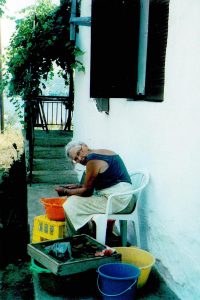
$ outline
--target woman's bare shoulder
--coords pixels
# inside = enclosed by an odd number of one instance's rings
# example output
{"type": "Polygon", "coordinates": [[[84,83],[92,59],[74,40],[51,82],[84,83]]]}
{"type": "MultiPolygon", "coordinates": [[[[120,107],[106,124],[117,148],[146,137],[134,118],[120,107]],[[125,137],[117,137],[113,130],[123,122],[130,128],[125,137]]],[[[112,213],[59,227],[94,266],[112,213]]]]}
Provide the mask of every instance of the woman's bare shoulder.
{"type": "Polygon", "coordinates": [[[116,153],[114,151],[106,149],[95,149],[93,153],[105,155],[116,155],[116,153]]]}

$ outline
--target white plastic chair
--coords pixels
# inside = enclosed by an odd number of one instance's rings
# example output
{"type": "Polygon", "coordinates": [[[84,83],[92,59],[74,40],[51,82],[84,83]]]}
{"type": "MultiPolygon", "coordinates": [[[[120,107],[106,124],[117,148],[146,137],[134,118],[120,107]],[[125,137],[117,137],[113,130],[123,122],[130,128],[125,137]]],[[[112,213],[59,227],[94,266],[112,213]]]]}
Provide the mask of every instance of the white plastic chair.
{"type": "Polygon", "coordinates": [[[96,214],[93,218],[93,220],[96,224],[96,240],[104,245],[106,240],[107,219],[118,220],[120,224],[120,233],[122,240],[122,246],[127,246],[127,221],[131,221],[134,223],[137,243],[138,248],[141,246],[139,226],[138,217],[138,211],[139,201],[141,197],[142,192],[147,185],[149,181],[149,174],[145,172],[139,171],[130,174],[132,184],[134,188],[133,192],[125,193],[117,193],[113,194],[108,197],[106,212],[105,214],[96,214]],[[112,214],[112,198],[116,196],[125,195],[129,195],[131,194],[136,196],[136,202],[134,210],[128,214],[112,214]]]}

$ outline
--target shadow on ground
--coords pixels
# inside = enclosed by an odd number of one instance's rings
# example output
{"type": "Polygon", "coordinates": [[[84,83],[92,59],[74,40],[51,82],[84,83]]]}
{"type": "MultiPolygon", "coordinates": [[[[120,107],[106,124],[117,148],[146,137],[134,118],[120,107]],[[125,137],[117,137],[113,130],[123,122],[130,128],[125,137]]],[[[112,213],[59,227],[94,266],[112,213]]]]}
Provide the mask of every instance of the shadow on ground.
{"type": "MultiPolygon", "coordinates": [[[[65,300],[69,299],[73,300],[84,299],[90,300],[95,299],[102,299],[97,287],[97,272],[93,270],[71,276],[57,276],[53,274],[46,274],[44,273],[38,274],[30,272],[30,262],[20,262],[8,265],[5,269],[0,271],[0,293],[3,297],[4,300],[11,300],[15,299],[22,300],[65,300]]],[[[167,286],[162,278],[158,274],[155,268],[153,268],[149,278],[145,286],[137,291],[136,299],[148,299],[155,300],[160,299],[177,300],[179,299],[167,286]]]]}

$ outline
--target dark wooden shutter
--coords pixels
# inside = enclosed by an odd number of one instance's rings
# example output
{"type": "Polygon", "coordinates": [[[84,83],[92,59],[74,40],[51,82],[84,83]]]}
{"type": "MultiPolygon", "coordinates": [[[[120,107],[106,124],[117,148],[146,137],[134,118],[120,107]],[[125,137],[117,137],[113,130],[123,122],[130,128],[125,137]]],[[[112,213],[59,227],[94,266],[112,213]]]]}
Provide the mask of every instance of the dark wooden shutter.
{"type": "Polygon", "coordinates": [[[92,0],[92,6],[91,41],[91,61],[90,96],[96,98],[109,98],[113,97],[118,98],[124,97],[126,98],[133,97],[136,91],[137,71],[138,43],[139,21],[139,0],[92,0]]]}
{"type": "Polygon", "coordinates": [[[167,41],[168,31],[168,26],[169,4],[169,0],[150,0],[149,21],[148,45],[147,60],[146,86],[146,95],[144,100],[157,101],[162,101],[164,92],[165,68],[165,62],[167,41]]]}

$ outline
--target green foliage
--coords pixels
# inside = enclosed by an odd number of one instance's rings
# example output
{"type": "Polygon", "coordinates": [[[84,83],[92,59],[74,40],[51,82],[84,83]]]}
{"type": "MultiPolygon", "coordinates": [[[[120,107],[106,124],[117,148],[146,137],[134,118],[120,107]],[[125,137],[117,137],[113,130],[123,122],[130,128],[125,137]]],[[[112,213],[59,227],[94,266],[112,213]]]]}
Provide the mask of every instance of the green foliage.
{"type": "Polygon", "coordinates": [[[5,5],[6,1],[7,0],[0,0],[0,18],[2,16],[4,12],[2,7],[5,5]]]}
{"type": "Polygon", "coordinates": [[[53,62],[55,61],[57,65],[61,67],[62,71],[61,74],[67,85],[69,82],[69,72],[71,68],[78,67],[79,70],[83,69],[82,64],[74,57],[82,54],[81,50],[75,48],[74,43],[70,41],[70,27],[71,1],[69,0],[63,1],[61,5],[58,7],[52,4],[51,0],[39,0],[36,7],[31,6],[22,11],[26,16],[16,21],[16,31],[11,38],[10,44],[7,50],[6,57],[6,70],[3,82],[3,87],[8,87],[8,94],[16,106],[16,110],[21,110],[15,97],[19,96],[26,100],[34,97],[42,93],[39,86],[42,79],[46,80],[49,74],[53,77],[53,62]]]}

